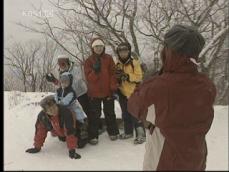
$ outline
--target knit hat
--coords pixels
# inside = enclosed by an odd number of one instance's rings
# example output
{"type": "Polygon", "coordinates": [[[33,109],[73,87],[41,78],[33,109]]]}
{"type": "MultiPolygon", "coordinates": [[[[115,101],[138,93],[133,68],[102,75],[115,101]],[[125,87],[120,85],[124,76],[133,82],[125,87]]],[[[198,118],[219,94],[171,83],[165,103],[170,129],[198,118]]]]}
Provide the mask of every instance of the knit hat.
{"type": "Polygon", "coordinates": [[[54,95],[50,95],[48,96],[47,96],[40,101],[40,103],[39,103],[42,108],[45,109],[48,107],[54,105],[52,104],[56,104],[55,103],[54,95]]]}
{"type": "Polygon", "coordinates": [[[123,42],[119,44],[116,50],[118,54],[119,51],[125,50],[129,50],[131,53],[131,45],[127,42],[123,42]]]}
{"type": "Polygon", "coordinates": [[[95,46],[105,46],[104,42],[100,39],[95,39],[97,40],[93,41],[92,46],[93,49],[95,46]]]}
{"type": "Polygon", "coordinates": [[[198,56],[205,44],[205,41],[203,37],[197,30],[195,27],[184,25],[175,25],[165,34],[164,38],[164,42],[169,49],[170,47],[173,51],[174,50],[179,53],[192,57],[198,57],[198,56]]]}
{"type": "Polygon", "coordinates": [[[120,61],[124,64],[129,62],[131,59],[131,45],[127,42],[124,42],[120,43],[116,49],[116,52],[120,61]],[[119,52],[124,50],[129,50],[129,52],[128,57],[124,59],[120,57],[120,56],[119,52]]]}
{"type": "Polygon", "coordinates": [[[69,81],[71,86],[72,82],[72,78],[73,80],[72,75],[72,74],[68,72],[65,72],[60,75],[60,79],[58,79],[62,82],[67,81],[69,81]]]}
{"type": "Polygon", "coordinates": [[[58,59],[69,59],[67,55],[63,54],[59,54],[61,55],[58,55],[58,59]]]}
{"type": "Polygon", "coordinates": [[[69,66],[70,65],[70,61],[68,56],[66,55],[59,55],[58,58],[58,65],[62,67],[63,66],[65,66],[66,62],[69,66]]]}

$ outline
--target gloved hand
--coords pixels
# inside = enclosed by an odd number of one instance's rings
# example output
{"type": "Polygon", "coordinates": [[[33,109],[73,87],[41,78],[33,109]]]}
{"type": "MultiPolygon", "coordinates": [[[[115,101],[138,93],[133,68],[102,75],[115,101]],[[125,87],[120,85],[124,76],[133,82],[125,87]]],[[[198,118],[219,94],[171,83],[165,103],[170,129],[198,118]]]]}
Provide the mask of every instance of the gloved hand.
{"type": "Polygon", "coordinates": [[[46,80],[49,82],[55,82],[57,80],[52,73],[48,73],[47,75],[46,73],[46,80]]]}
{"type": "Polygon", "coordinates": [[[69,149],[69,157],[72,159],[80,159],[82,157],[80,155],[75,152],[75,149],[71,149],[70,151],[69,149]]]}
{"type": "Polygon", "coordinates": [[[129,79],[129,75],[123,72],[120,77],[121,81],[128,81],[129,79]]]}
{"type": "Polygon", "coordinates": [[[58,139],[63,142],[67,141],[66,140],[66,137],[64,137],[58,136],[58,139]]]}
{"type": "Polygon", "coordinates": [[[122,69],[118,68],[118,70],[116,67],[115,74],[115,75],[117,79],[119,84],[121,84],[122,80],[121,79],[122,74],[123,76],[124,71],[122,69]]]}
{"type": "Polygon", "coordinates": [[[92,67],[93,67],[93,70],[97,73],[99,73],[101,70],[101,60],[98,58],[97,58],[95,63],[94,63],[92,67]]]}
{"type": "Polygon", "coordinates": [[[26,150],[26,152],[31,153],[36,153],[40,152],[41,149],[39,148],[30,148],[26,150]]]}
{"type": "Polygon", "coordinates": [[[117,93],[113,93],[113,94],[112,96],[114,100],[119,100],[119,95],[117,93]]]}

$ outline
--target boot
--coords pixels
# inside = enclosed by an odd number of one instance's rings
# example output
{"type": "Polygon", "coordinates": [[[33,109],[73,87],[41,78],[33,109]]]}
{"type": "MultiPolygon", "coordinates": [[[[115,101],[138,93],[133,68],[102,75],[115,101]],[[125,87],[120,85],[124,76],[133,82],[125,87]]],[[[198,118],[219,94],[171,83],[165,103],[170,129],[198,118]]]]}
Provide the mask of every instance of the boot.
{"type": "Polygon", "coordinates": [[[88,141],[88,143],[92,144],[90,145],[94,145],[98,144],[98,140],[99,139],[95,138],[88,141]]]}
{"type": "Polygon", "coordinates": [[[144,127],[137,127],[136,130],[136,138],[134,140],[134,144],[143,144],[141,143],[145,142],[146,138],[144,129],[142,128],[144,127]]]}
{"type": "Polygon", "coordinates": [[[128,139],[133,137],[133,134],[127,134],[123,133],[119,135],[119,139],[124,140],[124,139],[128,139]]]}
{"type": "Polygon", "coordinates": [[[118,139],[118,135],[111,135],[109,136],[112,141],[113,141],[118,139]]]}

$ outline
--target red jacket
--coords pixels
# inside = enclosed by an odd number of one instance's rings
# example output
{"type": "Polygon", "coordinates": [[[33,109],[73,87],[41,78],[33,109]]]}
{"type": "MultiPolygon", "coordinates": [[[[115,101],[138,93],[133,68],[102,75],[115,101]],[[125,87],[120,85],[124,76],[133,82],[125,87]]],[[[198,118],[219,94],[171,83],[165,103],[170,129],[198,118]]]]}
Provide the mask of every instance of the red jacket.
{"type": "Polygon", "coordinates": [[[191,62],[189,58],[181,57],[172,57],[167,53],[163,74],[153,77],[142,84],[135,91],[129,99],[128,104],[128,110],[131,114],[140,119],[145,120],[147,115],[153,115],[148,113],[148,108],[153,104],[155,108],[155,126],[159,129],[165,140],[163,146],[162,152],[158,163],[157,170],[204,170],[206,166],[206,162],[207,148],[205,142],[205,137],[211,126],[214,114],[213,105],[216,94],[216,90],[214,84],[205,75],[198,72],[196,66],[191,62]]]}
{"type": "Polygon", "coordinates": [[[75,135],[75,124],[74,119],[71,113],[66,107],[60,106],[59,107],[59,114],[58,114],[54,116],[49,116],[45,113],[42,111],[39,113],[38,118],[36,124],[36,130],[34,138],[34,146],[37,148],[41,148],[43,145],[47,136],[48,131],[49,131],[53,132],[51,133],[57,136],[66,137],[66,140],[67,146],[69,150],[74,149],[77,147],[77,138],[75,135]]]}
{"type": "Polygon", "coordinates": [[[89,97],[100,98],[108,97],[112,96],[113,92],[117,90],[118,86],[118,84],[117,80],[115,76],[115,64],[111,56],[107,54],[103,53],[100,58],[101,60],[101,70],[100,72],[96,74],[92,67],[93,65],[96,61],[96,55],[93,53],[85,62],[84,67],[85,75],[87,83],[88,89],[88,93],[89,97]]]}

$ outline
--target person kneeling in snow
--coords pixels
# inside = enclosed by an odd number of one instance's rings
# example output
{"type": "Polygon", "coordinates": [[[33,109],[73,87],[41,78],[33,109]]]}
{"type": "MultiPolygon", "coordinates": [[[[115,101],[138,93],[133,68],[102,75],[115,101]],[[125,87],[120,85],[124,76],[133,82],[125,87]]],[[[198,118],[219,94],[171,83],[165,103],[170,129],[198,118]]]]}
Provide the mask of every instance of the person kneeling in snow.
{"type": "Polygon", "coordinates": [[[40,152],[41,148],[43,145],[47,136],[48,131],[50,131],[54,133],[61,138],[63,138],[62,142],[66,139],[68,150],[69,148],[69,157],[73,159],[78,159],[82,157],[74,151],[77,146],[77,138],[75,135],[76,128],[75,123],[74,116],[69,109],[61,105],[56,104],[55,99],[54,101],[54,96],[50,95],[41,100],[40,105],[42,107],[43,111],[41,111],[38,115],[38,117],[35,126],[36,127],[34,141],[34,147],[32,148],[27,149],[26,152],[31,153],[36,153],[40,152]]]}
{"type": "Polygon", "coordinates": [[[72,87],[72,74],[68,72],[65,72],[61,74],[59,81],[61,86],[57,90],[55,95],[54,96],[56,103],[67,107],[72,112],[76,115],[76,120],[78,128],[77,135],[78,139],[78,147],[81,148],[85,146],[87,142],[87,136],[88,138],[87,130],[85,122],[86,115],[82,109],[82,108],[77,99],[76,94],[73,88],[72,87]]]}

